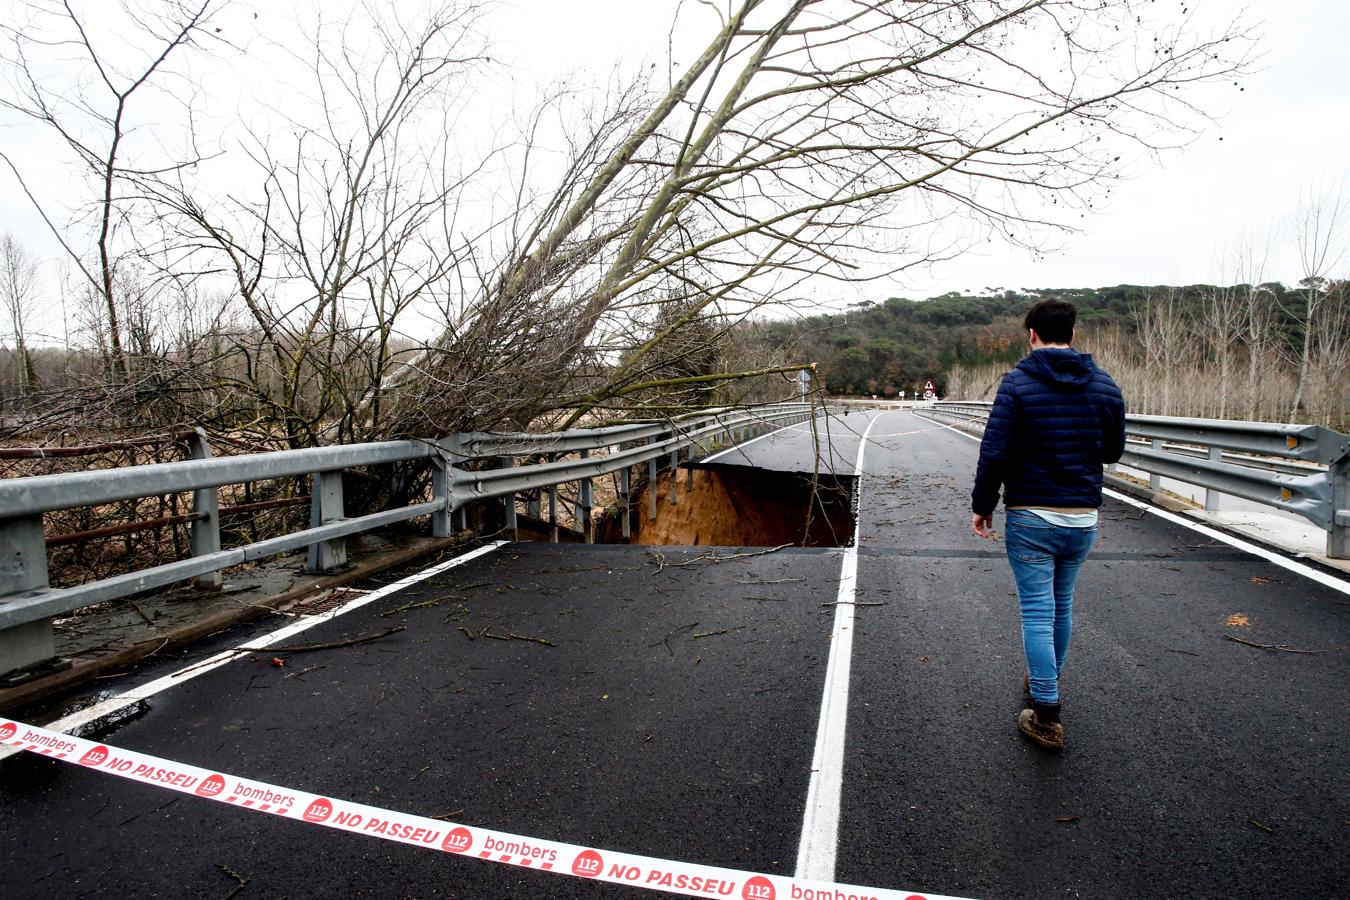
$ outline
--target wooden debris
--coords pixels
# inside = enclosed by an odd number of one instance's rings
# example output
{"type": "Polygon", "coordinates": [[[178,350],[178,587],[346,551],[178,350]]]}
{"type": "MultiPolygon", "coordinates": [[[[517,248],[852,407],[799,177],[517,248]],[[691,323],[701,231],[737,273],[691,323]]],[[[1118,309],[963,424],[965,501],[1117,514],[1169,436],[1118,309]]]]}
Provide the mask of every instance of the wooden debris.
{"type": "Polygon", "coordinates": [[[242,647],[236,648],[236,652],[246,652],[261,653],[265,652],[280,653],[298,653],[309,652],[353,646],[389,637],[405,630],[406,626],[400,625],[391,627],[380,633],[365,635],[354,638],[329,642],[317,643],[307,643],[270,647],[242,647]]]}
{"type": "Polygon", "coordinates": [[[235,896],[245,888],[250,881],[250,879],[244,877],[227,865],[221,864],[216,864],[216,867],[229,877],[235,880],[237,884],[233,891],[224,898],[224,900],[229,900],[235,896]]]}
{"type": "Polygon", "coordinates": [[[743,630],[746,626],[738,626],[728,629],[691,634],[691,639],[697,639],[728,634],[736,631],[743,630]]]}
{"type": "Polygon", "coordinates": [[[1322,649],[1302,649],[1292,648],[1282,644],[1265,644],[1250,641],[1224,634],[1223,638],[1243,645],[1266,650],[1302,654],[1321,654],[1346,649],[1341,647],[1322,649]]]}

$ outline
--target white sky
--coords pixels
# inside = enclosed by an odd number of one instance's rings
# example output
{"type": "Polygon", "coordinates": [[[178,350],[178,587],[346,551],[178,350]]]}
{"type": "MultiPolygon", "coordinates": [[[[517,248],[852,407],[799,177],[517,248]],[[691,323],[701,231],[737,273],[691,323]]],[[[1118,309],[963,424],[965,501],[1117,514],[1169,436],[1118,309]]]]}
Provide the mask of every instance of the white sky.
{"type": "MultiPolygon", "coordinates": [[[[1350,32],[1350,3],[1345,0],[1201,0],[1185,4],[1208,19],[1232,18],[1241,13],[1263,33],[1260,62],[1240,92],[1224,92],[1218,120],[1186,149],[1141,163],[1133,179],[1117,188],[1104,209],[1082,221],[1081,233],[1061,240],[1061,250],[1036,260],[1026,251],[995,244],[892,286],[881,282],[859,292],[878,300],[888,296],[930,297],[949,291],[983,292],[986,287],[1098,287],[1119,284],[1195,283],[1219,280],[1219,258],[1245,230],[1275,231],[1268,279],[1294,283],[1303,274],[1284,228],[1302,192],[1322,186],[1331,190],[1350,174],[1350,58],[1343,37],[1350,32]]],[[[493,32],[505,56],[513,56],[540,76],[567,71],[591,72],[600,79],[620,60],[632,65],[645,56],[662,58],[675,0],[513,0],[509,27],[493,32]]],[[[712,15],[685,0],[685,23],[679,35],[697,42],[696,22],[712,15]]]]}
{"type": "MultiPolygon", "coordinates": [[[[1133,180],[1116,188],[1108,205],[1081,222],[1082,233],[1062,239],[1060,251],[1036,259],[1024,250],[993,244],[897,283],[881,282],[859,287],[821,286],[820,299],[839,303],[892,296],[929,297],[949,291],[981,292],[990,287],[1096,287],[1122,283],[1189,283],[1221,280],[1218,257],[1245,229],[1274,230],[1274,251],[1266,277],[1292,283],[1302,276],[1284,227],[1302,192],[1320,185],[1334,187],[1350,172],[1350,59],[1342,36],[1350,32],[1350,3],[1340,0],[1258,0],[1198,0],[1205,18],[1230,18],[1246,7],[1248,20],[1262,27],[1261,62],[1243,89],[1221,92],[1220,117],[1188,149],[1141,162],[1133,180]]],[[[506,0],[488,22],[494,58],[503,63],[496,83],[504,103],[514,94],[527,103],[537,89],[569,74],[600,85],[609,82],[615,70],[631,72],[655,62],[664,68],[672,19],[682,6],[673,46],[676,69],[691,60],[717,22],[712,12],[694,0],[506,0]]],[[[0,231],[12,231],[48,263],[44,294],[55,292],[54,260],[60,253],[6,171],[0,168],[0,231]]],[[[57,196],[71,178],[20,129],[0,129],[0,143],[26,166],[36,184],[57,196]]],[[[236,22],[260,10],[256,26],[265,31],[269,18],[288,16],[289,2],[278,7],[263,0],[237,0],[236,22]]],[[[480,98],[477,107],[501,112],[498,101],[480,98]]],[[[229,118],[229,103],[212,110],[216,118],[229,118]]],[[[0,0],[0,16],[16,1],[0,0]]],[[[1196,2],[1166,1],[1194,9],[1196,2]]]]}

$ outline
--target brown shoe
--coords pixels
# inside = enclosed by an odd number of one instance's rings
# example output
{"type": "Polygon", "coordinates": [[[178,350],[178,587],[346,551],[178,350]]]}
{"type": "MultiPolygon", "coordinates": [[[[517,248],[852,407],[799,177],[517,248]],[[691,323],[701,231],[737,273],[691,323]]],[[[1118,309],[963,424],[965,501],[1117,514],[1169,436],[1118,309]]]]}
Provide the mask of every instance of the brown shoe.
{"type": "Polygon", "coordinates": [[[1060,704],[1042,704],[1032,700],[1032,708],[1022,710],[1019,716],[1018,725],[1020,731],[1043,748],[1051,750],[1062,750],[1064,745],[1064,730],[1060,718],[1060,704]]]}

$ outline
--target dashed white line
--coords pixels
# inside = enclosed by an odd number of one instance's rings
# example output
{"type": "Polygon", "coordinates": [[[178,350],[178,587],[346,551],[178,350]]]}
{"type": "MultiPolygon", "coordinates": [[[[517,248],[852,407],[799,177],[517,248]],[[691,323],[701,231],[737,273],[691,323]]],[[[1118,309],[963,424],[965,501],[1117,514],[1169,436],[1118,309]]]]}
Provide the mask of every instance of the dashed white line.
{"type": "MultiPolygon", "coordinates": [[[[836,862],[848,703],[858,558],[857,530],[843,555],[828,662],[796,869],[796,878],[833,881],[836,862]]],[[[863,463],[868,436],[878,420],[890,412],[883,412],[870,421],[861,438],[855,468],[860,523],[863,463]]]]}
{"type": "MultiPolygon", "coordinates": [[[[45,725],[48,730],[67,733],[125,709],[154,695],[211,671],[249,653],[230,648],[212,656],[45,725]]],[[[366,593],[339,607],[298,620],[262,637],[248,640],[249,647],[261,648],[277,644],[314,626],[345,614],[449,569],[462,565],[493,551],[508,542],[496,541],[413,574],[376,590],[366,593]]],[[[9,746],[0,746],[0,761],[20,751],[9,746]]]]}

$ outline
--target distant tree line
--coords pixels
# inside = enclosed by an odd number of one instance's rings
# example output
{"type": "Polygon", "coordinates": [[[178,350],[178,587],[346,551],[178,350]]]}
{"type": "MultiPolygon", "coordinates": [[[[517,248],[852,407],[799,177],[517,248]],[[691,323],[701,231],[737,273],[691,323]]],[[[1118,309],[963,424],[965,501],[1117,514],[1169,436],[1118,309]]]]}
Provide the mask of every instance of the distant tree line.
{"type": "Polygon", "coordinates": [[[868,395],[891,396],[920,389],[930,378],[941,393],[947,393],[949,372],[960,367],[1012,364],[1024,354],[1027,343],[1019,325],[1028,307],[1039,298],[1055,297],[1075,302],[1084,325],[1122,321],[1148,297],[1149,287],[1122,285],[1098,289],[1027,289],[979,295],[951,293],[920,301],[895,296],[881,303],[863,302],[842,313],[761,324],[764,339],[772,346],[816,361],[826,390],[835,395],[868,395]]]}
{"type": "Polygon", "coordinates": [[[963,399],[991,399],[1003,374],[1028,351],[1022,319],[1029,305],[1046,296],[1069,300],[1079,307],[1078,347],[1091,352],[1122,384],[1132,411],[1152,414],[1318,423],[1346,431],[1350,421],[1350,284],[1345,280],[1312,277],[1293,287],[1277,282],[1229,285],[1152,286],[1122,285],[1097,289],[1034,289],[986,295],[949,294],[921,302],[896,297],[879,304],[863,304],[842,314],[761,325],[765,341],[817,361],[826,390],[835,395],[875,395],[889,397],[918,390],[931,378],[940,395],[963,399]]]}

